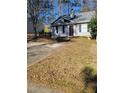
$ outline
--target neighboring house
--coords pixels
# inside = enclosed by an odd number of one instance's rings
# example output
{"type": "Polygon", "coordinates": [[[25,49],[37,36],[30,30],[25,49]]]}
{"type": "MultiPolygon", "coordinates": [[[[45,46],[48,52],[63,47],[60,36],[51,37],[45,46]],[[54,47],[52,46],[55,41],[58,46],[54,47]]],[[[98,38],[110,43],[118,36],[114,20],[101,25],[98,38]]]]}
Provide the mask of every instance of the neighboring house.
{"type": "Polygon", "coordinates": [[[95,11],[92,11],[88,12],[83,12],[79,13],[76,15],[74,15],[73,11],[70,15],[70,16],[65,15],[61,16],[57,19],[51,24],[52,30],[52,37],[55,38],[60,37],[79,36],[85,36],[89,37],[91,36],[89,32],[88,31],[88,24],[93,16],[95,16],[96,12],[95,11]]]}
{"type": "Polygon", "coordinates": [[[28,12],[27,15],[27,33],[33,33],[34,32],[33,25],[31,21],[31,18],[28,12]]]}
{"type": "Polygon", "coordinates": [[[27,33],[33,33],[34,31],[32,22],[28,19],[27,20],[27,33]]]}
{"type": "MultiPolygon", "coordinates": [[[[32,22],[28,19],[27,20],[27,33],[34,33],[34,30],[32,22]]],[[[41,24],[37,25],[37,32],[41,32],[45,27],[45,24],[41,24]]]]}
{"type": "MultiPolygon", "coordinates": [[[[30,15],[28,13],[27,16],[27,33],[34,33],[34,29],[33,26],[30,15]]],[[[39,23],[37,26],[37,32],[40,32],[46,28],[44,27],[48,27],[49,26],[50,28],[50,25],[45,24],[43,23],[39,23]]]]}
{"type": "Polygon", "coordinates": [[[50,25],[44,25],[44,31],[45,33],[49,33],[51,30],[50,29],[50,25]]]}

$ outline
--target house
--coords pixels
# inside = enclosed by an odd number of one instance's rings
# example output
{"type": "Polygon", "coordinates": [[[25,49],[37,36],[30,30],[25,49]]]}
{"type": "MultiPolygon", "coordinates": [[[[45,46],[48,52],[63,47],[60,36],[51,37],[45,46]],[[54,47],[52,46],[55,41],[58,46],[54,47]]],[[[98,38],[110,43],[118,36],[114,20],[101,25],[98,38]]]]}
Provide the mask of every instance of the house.
{"type": "MultiPolygon", "coordinates": [[[[34,31],[33,24],[31,20],[32,20],[30,15],[27,13],[27,33],[34,33],[34,31]]],[[[36,27],[37,27],[37,32],[40,32],[46,28],[44,27],[48,27],[49,26],[50,28],[50,25],[44,24],[46,23],[41,23],[39,22],[36,27]]]]}
{"type": "Polygon", "coordinates": [[[93,16],[95,16],[96,12],[95,11],[85,12],[77,13],[79,14],[75,15],[74,14],[73,10],[70,15],[71,16],[65,15],[61,16],[52,23],[51,22],[51,26],[52,32],[51,30],[52,34],[52,38],[63,37],[78,36],[85,36],[89,37],[91,36],[89,32],[88,31],[88,24],[93,16]]]}
{"type": "Polygon", "coordinates": [[[28,12],[27,15],[27,33],[33,33],[34,32],[33,25],[31,21],[31,18],[28,12]]]}
{"type": "MultiPolygon", "coordinates": [[[[34,33],[34,30],[33,25],[30,19],[27,19],[27,33],[34,33]]],[[[38,24],[37,27],[37,32],[41,32],[47,25],[43,24],[38,24]]]]}

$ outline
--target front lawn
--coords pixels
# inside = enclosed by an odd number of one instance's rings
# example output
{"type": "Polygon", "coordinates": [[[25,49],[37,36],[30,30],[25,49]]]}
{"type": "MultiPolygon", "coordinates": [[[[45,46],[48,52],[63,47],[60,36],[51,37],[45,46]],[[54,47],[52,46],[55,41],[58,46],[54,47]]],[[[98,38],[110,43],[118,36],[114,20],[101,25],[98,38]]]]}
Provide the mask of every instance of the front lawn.
{"type": "Polygon", "coordinates": [[[82,93],[83,90],[85,86],[85,82],[83,81],[84,77],[81,73],[82,73],[86,66],[93,68],[96,71],[96,50],[96,41],[94,40],[89,40],[86,38],[78,37],[80,38],[74,38],[70,40],[72,41],[67,42],[67,44],[60,49],[44,60],[29,67],[28,68],[28,73],[27,71],[28,77],[28,81],[33,83],[36,84],[42,84],[46,86],[51,88],[56,89],[63,91],[65,92],[63,93],[82,93]]]}

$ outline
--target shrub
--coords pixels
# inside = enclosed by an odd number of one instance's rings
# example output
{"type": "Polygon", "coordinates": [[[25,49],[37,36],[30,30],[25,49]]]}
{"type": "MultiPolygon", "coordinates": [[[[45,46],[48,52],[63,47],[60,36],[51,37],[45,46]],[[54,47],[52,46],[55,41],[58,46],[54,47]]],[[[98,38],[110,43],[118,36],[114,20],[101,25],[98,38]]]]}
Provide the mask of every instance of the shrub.
{"type": "Polygon", "coordinates": [[[97,74],[96,70],[91,67],[88,66],[84,68],[81,72],[82,78],[83,76],[84,88],[83,93],[88,93],[90,93],[86,91],[88,91],[88,87],[91,91],[92,90],[93,93],[97,93],[97,74]],[[92,87],[89,87],[91,84],[92,84],[92,87]]]}
{"type": "Polygon", "coordinates": [[[83,71],[83,75],[85,76],[84,80],[86,84],[86,85],[90,82],[96,82],[96,70],[92,68],[87,66],[87,68],[86,66],[84,70],[83,71]]]}
{"type": "Polygon", "coordinates": [[[93,17],[88,25],[89,31],[92,37],[92,39],[96,39],[97,35],[97,20],[96,16],[94,17],[93,17]]]}

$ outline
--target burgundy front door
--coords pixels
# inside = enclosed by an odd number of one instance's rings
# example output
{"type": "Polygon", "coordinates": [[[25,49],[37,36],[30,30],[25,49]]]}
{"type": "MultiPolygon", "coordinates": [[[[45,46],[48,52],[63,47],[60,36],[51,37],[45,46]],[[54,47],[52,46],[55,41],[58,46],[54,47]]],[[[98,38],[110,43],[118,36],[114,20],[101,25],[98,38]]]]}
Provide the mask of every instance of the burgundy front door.
{"type": "Polygon", "coordinates": [[[72,36],[73,36],[74,31],[73,26],[74,25],[70,25],[69,28],[69,35],[72,36]]]}

